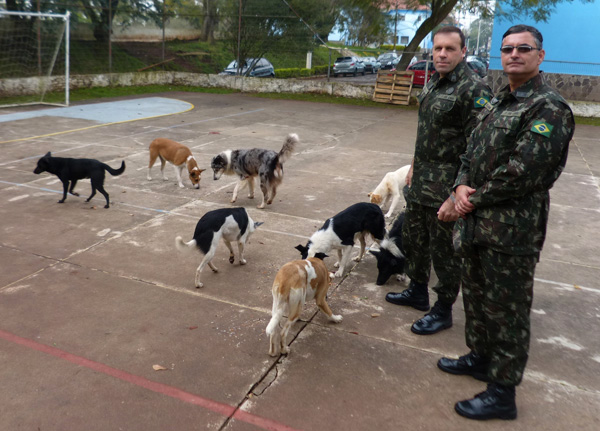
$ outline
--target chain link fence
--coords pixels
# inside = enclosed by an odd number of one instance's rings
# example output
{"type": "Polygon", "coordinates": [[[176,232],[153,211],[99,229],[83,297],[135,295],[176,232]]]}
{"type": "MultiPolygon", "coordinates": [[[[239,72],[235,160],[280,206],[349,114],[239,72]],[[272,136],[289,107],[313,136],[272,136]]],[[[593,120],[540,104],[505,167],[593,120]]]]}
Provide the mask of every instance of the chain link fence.
{"type": "MultiPolygon", "coordinates": [[[[198,6],[210,2],[141,2],[139,8],[133,9],[133,2],[105,1],[106,7],[92,7],[95,3],[61,0],[61,2],[42,3],[42,12],[70,11],[71,15],[70,34],[70,74],[75,75],[155,71],[177,71],[214,74],[222,72],[240,53],[238,34],[242,35],[242,44],[263,43],[254,50],[271,62],[278,77],[299,76],[285,71],[292,69],[305,69],[300,75],[327,74],[327,68],[338,56],[353,55],[364,57],[377,57],[390,49],[359,47],[344,47],[341,43],[329,42],[324,45],[318,35],[291,10],[256,15],[240,14],[234,9],[221,9],[214,15],[198,6]],[[270,33],[269,26],[279,29],[270,33]],[[285,37],[280,33],[285,29],[285,37]]],[[[41,63],[57,57],[52,75],[64,75],[63,48],[54,53],[53,45],[42,49],[40,41],[48,42],[53,31],[47,20],[41,25],[33,19],[0,16],[0,64],[13,66],[0,68],[0,79],[42,75],[41,63]],[[33,67],[24,67],[27,58],[33,67]],[[12,49],[21,43],[24,48],[12,49]]],[[[600,76],[600,64],[545,59],[542,69],[549,73],[600,76]]],[[[490,69],[501,69],[499,57],[490,57],[490,69]]],[[[7,3],[0,0],[0,9],[5,9],[7,3]]],[[[416,58],[421,60],[424,53],[415,53],[416,58]]],[[[30,10],[36,10],[35,3],[30,3],[30,10]]]]}

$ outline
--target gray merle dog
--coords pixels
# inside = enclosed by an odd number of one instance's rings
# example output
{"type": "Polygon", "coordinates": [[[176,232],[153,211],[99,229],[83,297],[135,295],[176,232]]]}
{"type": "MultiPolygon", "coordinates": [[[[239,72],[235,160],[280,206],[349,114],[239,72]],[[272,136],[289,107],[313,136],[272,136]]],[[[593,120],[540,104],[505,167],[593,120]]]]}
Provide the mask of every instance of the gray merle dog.
{"type": "Polygon", "coordinates": [[[231,201],[232,204],[237,200],[238,192],[248,184],[249,190],[248,198],[254,198],[254,177],[260,177],[260,186],[263,196],[262,202],[257,207],[261,209],[265,207],[265,199],[267,204],[271,204],[276,194],[277,188],[283,180],[283,164],[292,154],[299,140],[297,134],[288,134],[279,153],[272,150],[255,148],[251,149],[227,150],[220,153],[212,159],[211,166],[214,172],[214,180],[218,180],[222,174],[239,176],[239,180],[235,187],[231,201]]]}

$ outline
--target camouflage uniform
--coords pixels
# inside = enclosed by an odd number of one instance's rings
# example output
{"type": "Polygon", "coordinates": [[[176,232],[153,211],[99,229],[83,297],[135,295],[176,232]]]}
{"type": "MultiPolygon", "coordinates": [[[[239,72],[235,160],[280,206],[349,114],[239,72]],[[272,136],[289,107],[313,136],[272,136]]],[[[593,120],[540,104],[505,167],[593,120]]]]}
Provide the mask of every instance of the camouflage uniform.
{"type": "Polygon", "coordinates": [[[406,273],[414,282],[428,284],[432,260],[439,282],[434,289],[438,295],[438,299],[449,305],[453,304],[459,292],[461,264],[460,258],[454,254],[452,243],[452,229],[455,222],[442,222],[437,217],[437,211],[450,194],[460,165],[459,156],[466,151],[467,138],[475,126],[477,116],[492,96],[490,89],[463,61],[450,73],[443,78],[437,72],[419,95],[419,117],[414,159],[412,183],[407,195],[407,207],[403,229],[403,241],[407,259],[406,273]]]}
{"type": "Polygon", "coordinates": [[[462,163],[455,185],[467,185],[477,190],[469,199],[476,209],[465,220],[460,219],[455,228],[455,245],[465,256],[462,279],[463,295],[466,317],[466,341],[471,350],[490,361],[488,374],[492,381],[504,385],[516,385],[520,383],[528,356],[530,333],[529,312],[532,304],[534,271],[544,242],[549,208],[549,191],[565,166],[569,144],[574,132],[574,119],[571,110],[562,97],[545,83],[542,72],[511,93],[508,85],[487,105],[478,125],[471,135],[467,152],[461,157],[462,163]]]}

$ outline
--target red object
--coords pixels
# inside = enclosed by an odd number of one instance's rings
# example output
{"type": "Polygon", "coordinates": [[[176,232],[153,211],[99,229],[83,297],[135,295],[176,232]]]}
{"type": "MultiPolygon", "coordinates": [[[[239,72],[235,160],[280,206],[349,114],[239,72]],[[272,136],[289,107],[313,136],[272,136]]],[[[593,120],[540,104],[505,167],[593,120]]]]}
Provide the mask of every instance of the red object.
{"type": "Polygon", "coordinates": [[[435,72],[435,68],[433,62],[429,61],[427,66],[425,60],[420,61],[416,62],[409,66],[406,70],[410,70],[414,72],[414,76],[413,85],[425,86],[425,79],[426,65],[428,69],[427,72],[428,77],[427,82],[431,79],[431,77],[435,72]]]}

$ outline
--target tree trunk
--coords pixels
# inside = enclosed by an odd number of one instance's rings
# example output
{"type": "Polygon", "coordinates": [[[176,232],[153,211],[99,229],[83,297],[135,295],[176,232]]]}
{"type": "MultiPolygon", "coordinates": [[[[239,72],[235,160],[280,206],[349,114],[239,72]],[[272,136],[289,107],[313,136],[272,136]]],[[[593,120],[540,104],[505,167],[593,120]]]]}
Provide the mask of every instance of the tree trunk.
{"type": "Polygon", "coordinates": [[[217,0],[205,0],[205,15],[202,26],[201,37],[200,37],[202,41],[207,41],[212,44],[214,41],[214,33],[217,26],[219,18],[217,8],[217,0]]]}
{"type": "Polygon", "coordinates": [[[396,67],[397,70],[403,70],[407,68],[413,56],[423,39],[447,17],[459,0],[435,1],[436,0],[430,2],[431,8],[431,14],[421,25],[417,30],[416,34],[407,46],[404,51],[399,62],[396,67]]]}

